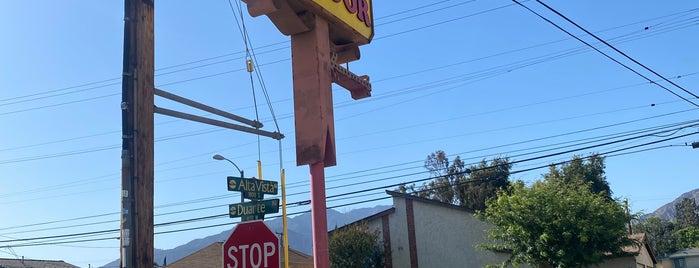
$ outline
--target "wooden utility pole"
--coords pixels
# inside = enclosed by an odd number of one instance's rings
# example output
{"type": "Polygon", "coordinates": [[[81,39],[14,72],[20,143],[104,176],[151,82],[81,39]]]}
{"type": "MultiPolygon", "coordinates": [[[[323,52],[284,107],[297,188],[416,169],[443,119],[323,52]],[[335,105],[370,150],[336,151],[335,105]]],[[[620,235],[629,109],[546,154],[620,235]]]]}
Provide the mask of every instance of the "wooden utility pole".
{"type": "Polygon", "coordinates": [[[154,188],[154,112],[154,0],[125,0],[123,69],[122,84],[122,184],[121,237],[121,268],[153,268],[154,242],[153,200],[154,188]]]}

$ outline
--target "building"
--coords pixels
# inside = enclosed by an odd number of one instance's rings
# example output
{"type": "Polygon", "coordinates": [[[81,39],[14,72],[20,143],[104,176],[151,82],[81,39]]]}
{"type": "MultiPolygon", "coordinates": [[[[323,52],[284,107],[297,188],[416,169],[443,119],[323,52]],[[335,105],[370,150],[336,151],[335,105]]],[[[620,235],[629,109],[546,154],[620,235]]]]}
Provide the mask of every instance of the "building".
{"type": "MultiPolygon", "coordinates": [[[[193,253],[170,264],[164,267],[171,268],[218,268],[222,267],[223,259],[223,242],[216,242],[200,250],[193,253]]],[[[289,268],[313,268],[313,257],[290,248],[289,251],[289,268]]],[[[282,263],[281,267],[283,267],[284,257],[282,252],[280,252],[280,262],[282,263]]]]}
{"type": "Polygon", "coordinates": [[[596,266],[600,268],[654,268],[657,261],[649,245],[646,241],[646,235],[642,233],[638,234],[633,234],[628,237],[635,241],[636,245],[627,246],[623,248],[623,254],[619,256],[611,256],[602,263],[596,266]]]}
{"type": "Polygon", "coordinates": [[[61,260],[42,260],[24,259],[23,257],[20,259],[12,259],[0,258],[0,268],[78,268],[80,267],[65,262],[61,260]]]}
{"type": "Polygon", "coordinates": [[[463,207],[392,191],[386,192],[393,197],[393,208],[378,213],[361,220],[366,222],[371,230],[378,230],[380,238],[385,245],[386,259],[386,267],[483,267],[489,264],[498,264],[508,259],[508,254],[479,249],[476,245],[486,242],[487,234],[486,230],[490,228],[489,224],[477,219],[472,211],[463,207]]]}
{"type": "Polygon", "coordinates": [[[662,259],[657,267],[662,268],[692,268],[696,267],[699,268],[699,248],[688,248],[690,249],[681,250],[669,255],[667,258],[662,259]]]}
{"type": "MultiPolygon", "coordinates": [[[[393,199],[393,207],[360,220],[356,222],[366,222],[370,230],[375,230],[379,232],[379,238],[384,246],[386,267],[483,267],[490,264],[499,264],[507,260],[511,254],[504,252],[496,252],[478,248],[477,245],[487,243],[487,231],[492,225],[476,218],[473,211],[466,208],[433,200],[393,191],[386,191],[393,199]]],[[[654,267],[656,260],[645,240],[645,234],[630,235],[632,240],[639,241],[637,245],[625,247],[623,256],[611,256],[596,267],[605,268],[645,268],[654,267]]],[[[529,267],[524,264],[518,267],[529,267]]]]}

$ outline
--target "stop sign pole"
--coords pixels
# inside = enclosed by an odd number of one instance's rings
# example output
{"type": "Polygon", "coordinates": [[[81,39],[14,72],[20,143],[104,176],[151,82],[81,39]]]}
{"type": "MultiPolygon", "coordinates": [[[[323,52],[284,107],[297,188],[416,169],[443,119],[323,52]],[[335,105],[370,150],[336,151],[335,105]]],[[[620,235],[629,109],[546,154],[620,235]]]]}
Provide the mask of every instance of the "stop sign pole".
{"type": "Polygon", "coordinates": [[[223,244],[223,268],[280,268],[279,247],[279,239],[268,227],[263,221],[251,221],[240,223],[236,226],[231,234],[223,244]]]}

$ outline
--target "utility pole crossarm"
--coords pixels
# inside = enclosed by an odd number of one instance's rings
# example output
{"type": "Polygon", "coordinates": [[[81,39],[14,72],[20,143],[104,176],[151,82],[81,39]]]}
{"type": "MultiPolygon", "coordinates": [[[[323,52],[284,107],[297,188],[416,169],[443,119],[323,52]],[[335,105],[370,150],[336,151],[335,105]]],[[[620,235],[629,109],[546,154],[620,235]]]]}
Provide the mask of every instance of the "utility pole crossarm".
{"type": "Polygon", "coordinates": [[[284,135],[278,132],[271,132],[248,127],[234,124],[218,120],[208,118],[200,116],[194,115],[159,107],[154,107],[154,112],[160,114],[178,118],[197,122],[216,126],[260,135],[279,140],[283,139],[284,135]]]}
{"type": "Polygon", "coordinates": [[[170,93],[156,88],[154,92],[155,95],[175,101],[195,108],[199,109],[236,121],[246,124],[255,128],[261,128],[264,126],[261,122],[244,118],[227,112],[204,104],[170,93]]]}

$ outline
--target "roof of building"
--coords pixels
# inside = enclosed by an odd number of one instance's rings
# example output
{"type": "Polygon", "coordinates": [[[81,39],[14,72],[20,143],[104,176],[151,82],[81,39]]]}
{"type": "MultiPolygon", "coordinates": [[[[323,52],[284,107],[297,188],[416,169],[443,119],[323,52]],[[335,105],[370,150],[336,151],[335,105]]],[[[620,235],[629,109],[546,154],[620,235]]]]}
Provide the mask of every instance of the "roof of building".
{"type": "Polygon", "coordinates": [[[446,207],[463,211],[471,213],[475,213],[475,211],[471,209],[449,203],[447,203],[436,200],[421,197],[406,193],[403,193],[395,191],[386,190],[386,193],[394,197],[400,197],[402,198],[414,200],[439,206],[446,207]]]}
{"type": "Polygon", "coordinates": [[[21,259],[14,259],[0,258],[0,268],[78,268],[80,267],[65,262],[61,260],[47,260],[21,259]]]}
{"type": "Polygon", "coordinates": [[[653,263],[657,263],[657,259],[656,259],[655,255],[650,246],[647,242],[647,235],[644,233],[636,233],[634,234],[628,235],[628,238],[636,242],[631,245],[626,246],[622,248],[622,251],[627,254],[636,256],[641,254],[642,247],[646,249],[651,258],[653,263]]]}
{"type": "Polygon", "coordinates": [[[675,258],[692,257],[699,256],[699,248],[688,248],[690,249],[686,249],[678,251],[674,253],[667,257],[671,258],[675,258]]]}
{"type": "MultiPolygon", "coordinates": [[[[470,213],[475,213],[473,210],[463,207],[431,199],[420,197],[406,193],[403,193],[394,191],[386,190],[386,193],[391,196],[414,200],[438,206],[440,206],[458,210],[470,213]]],[[[351,226],[358,223],[366,221],[370,221],[395,212],[395,206],[368,216],[332,230],[330,230],[330,234],[336,230],[342,229],[348,226],[351,226]]]]}

